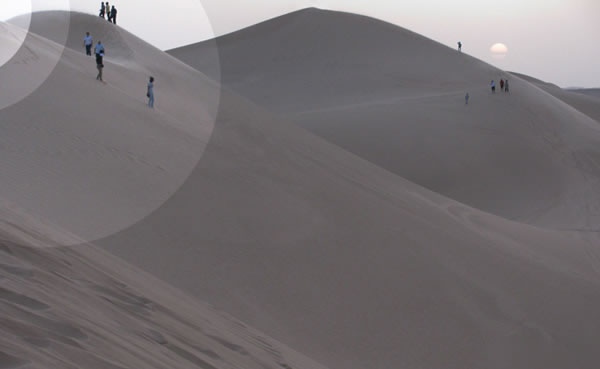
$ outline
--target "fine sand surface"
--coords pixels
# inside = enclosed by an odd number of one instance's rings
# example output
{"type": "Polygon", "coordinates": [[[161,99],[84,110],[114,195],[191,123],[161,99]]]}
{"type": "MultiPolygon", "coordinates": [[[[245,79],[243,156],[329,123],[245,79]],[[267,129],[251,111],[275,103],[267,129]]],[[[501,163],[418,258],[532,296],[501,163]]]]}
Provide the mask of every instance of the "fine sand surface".
{"type": "Polygon", "coordinates": [[[569,90],[563,89],[553,84],[542,81],[532,77],[516,73],[511,73],[533,84],[546,92],[568,104],[583,113],[600,123],[600,94],[595,95],[595,89],[569,90]]]}
{"type": "Polygon", "coordinates": [[[223,84],[260,105],[272,110],[330,141],[386,169],[436,192],[485,211],[530,224],[558,229],[600,230],[600,124],[597,120],[598,104],[591,107],[596,113],[590,116],[584,111],[577,111],[522,80],[480,61],[399,27],[366,17],[308,8],[219,38],[214,42],[197,44],[169,51],[175,56],[209,75],[220,76],[223,84]],[[501,78],[510,79],[511,93],[492,95],[488,85],[493,78],[498,83],[501,78]],[[220,56],[220,70],[209,57],[216,46],[220,56]],[[465,92],[471,93],[470,106],[464,106],[465,92]]]}
{"type": "MultiPolygon", "coordinates": [[[[107,58],[107,86],[94,81],[94,65],[82,54],[79,36],[91,24],[94,33],[110,35],[114,27],[93,17],[60,13],[38,14],[35,31],[51,37],[58,18],[65,17],[74,27],[57,67],[34,95],[0,112],[1,131],[17,149],[12,157],[3,143],[0,159],[6,178],[0,191],[5,242],[0,253],[8,271],[1,274],[0,309],[11,325],[0,324],[0,367],[140,368],[147,367],[262,368],[320,368],[317,364],[183,294],[211,304],[330,368],[596,368],[600,358],[596,345],[600,336],[600,240],[591,214],[596,214],[596,121],[516,76],[512,95],[490,97],[474,89],[468,114],[456,89],[479,85],[471,74],[501,73],[467,56],[461,59],[441,46],[409,32],[362,17],[308,10],[265,24],[297,25],[313,42],[312,28],[327,36],[329,26],[341,27],[335,44],[316,45],[281,63],[292,65],[280,75],[305,87],[294,102],[275,82],[270,96],[256,84],[257,96],[267,96],[260,107],[128,34],[122,51],[107,58]],[[305,114],[320,122],[344,105],[378,107],[389,97],[413,101],[403,105],[410,115],[422,117],[421,126],[405,124],[400,132],[422,132],[421,156],[410,156],[414,167],[434,177],[435,161],[441,161],[439,180],[471,189],[473,199],[494,203],[517,218],[527,213],[527,222],[561,227],[589,227],[587,232],[551,230],[505,219],[439,194],[355,155],[291,123],[305,114]],[[309,63],[345,50],[351,36],[368,35],[384,33],[413,51],[405,59],[404,80],[414,80],[413,90],[398,88],[391,75],[360,73],[371,59],[384,63],[385,58],[350,59],[354,72],[332,63],[332,79],[328,90],[313,89],[324,71],[309,63]],[[158,194],[170,193],[163,204],[127,228],[95,242],[116,256],[109,256],[92,246],[39,248],[47,244],[73,244],[129,209],[141,192],[151,200],[158,194]],[[143,104],[146,78],[153,68],[166,74],[157,83],[157,111],[149,112],[143,104]],[[152,169],[165,160],[178,170],[163,176],[121,153],[127,149],[146,155],[152,169]],[[88,113],[96,101],[113,103],[119,115],[99,117],[88,113]],[[45,162],[67,143],[77,150],[61,152],[63,159],[45,162]],[[185,180],[170,182],[171,173],[190,174],[185,180]],[[462,74],[456,75],[438,68],[445,63],[462,74]],[[65,208],[55,216],[46,201],[65,208]],[[279,109],[268,104],[278,93],[279,109]],[[67,237],[55,224],[79,237],[67,237]],[[18,247],[15,243],[35,244],[37,248],[18,247]],[[144,269],[151,277],[115,257],[144,269]],[[113,181],[109,192],[100,181],[113,181]],[[506,112],[503,120],[490,113],[506,112]],[[183,291],[179,293],[155,277],[183,291]],[[455,104],[445,94],[456,95],[455,104]]],[[[386,132],[379,130],[374,110],[372,148],[377,147],[386,132]]],[[[369,51],[357,36],[352,51],[358,58],[369,51]]],[[[241,66],[257,54],[266,61],[275,57],[256,51],[237,61],[241,66]]],[[[403,110],[394,103],[387,107],[404,122],[403,110]]],[[[51,42],[33,35],[35,42],[54,50],[51,42]]],[[[261,37],[283,37],[278,29],[261,37]]],[[[224,58],[224,80],[232,62],[224,58]]],[[[287,43],[302,34],[288,31],[287,43]]],[[[406,136],[389,136],[401,145],[406,136]]],[[[238,33],[239,44],[249,41],[238,33]]]]}
{"type": "MultiPolygon", "coordinates": [[[[0,186],[0,195],[7,199],[16,200],[28,212],[46,219],[86,240],[93,240],[119,231],[137,222],[162,204],[185,180],[200,158],[213,128],[219,95],[218,87],[203,75],[121,29],[111,26],[100,18],[76,13],[71,16],[63,12],[34,13],[31,20],[31,31],[24,44],[8,63],[0,68],[0,78],[18,91],[23,82],[40,88],[31,88],[22,100],[0,110],[0,172],[4,173],[0,186]],[[96,40],[102,40],[106,47],[104,78],[107,84],[95,80],[97,73],[95,59],[83,53],[83,37],[89,30],[96,40]],[[146,107],[146,87],[150,74],[156,77],[156,111],[146,107]],[[38,34],[58,42],[52,43],[38,34]],[[59,47],[66,42],[66,48],[59,47]]],[[[2,91],[12,93],[12,87],[2,91]]]]}
{"type": "MultiPolygon", "coordinates": [[[[180,368],[199,369],[251,368],[256,369],[294,368],[323,369],[320,365],[225,314],[198,302],[151,276],[91,245],[79,245],[75,247],[59,247],[60,243],[46,237],[49,227],[36,222],[22,213],[12,210],[3,202],[0,228],[0,369],[89,369],[180,368]]],[[[71,236],[62,231],[58,232],[64,241],[71,236]]]]}

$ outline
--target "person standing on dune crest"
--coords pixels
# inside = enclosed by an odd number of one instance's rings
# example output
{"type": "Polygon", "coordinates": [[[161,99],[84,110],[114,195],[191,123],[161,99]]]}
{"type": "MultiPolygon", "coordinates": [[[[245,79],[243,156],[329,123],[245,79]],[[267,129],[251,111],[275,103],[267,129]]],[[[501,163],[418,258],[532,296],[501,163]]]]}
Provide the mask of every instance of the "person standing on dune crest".
{"type": "Polygon", "coordinates": [[[458,45],[458,52],[461,53],[462,53],[462,44],[459,40],[458,45]]]}
{"type": "Polygon", "coordinates": [[[154,84],[154,77],[151,76],[149,79],[149,82],[147,86],[147,96],[149,100],[148,101],[148,105],[150,108],[154,108],[154,94],[153,90],[154,84]]]}
{"type": "Polygon", "coordinates": [[[111,11],[111,18],[114,25],[118,24],[116,22],[117,14],[117,10],[113,4],[111,11]]]}
{"type": "Polygon", "coordinates": [[[101,6],[99,14],[99,16],[103,18],[104,20],[106,10],[104,2],[101,2],[101,6]]]}
{"type": "Polygon", "coordinates": [[[106,7],[106,11],[107,19],[110,23],[111,21],[111,17],[110,10],[111,10],[108,0],[106,3],[105,9],[106,7]]]}

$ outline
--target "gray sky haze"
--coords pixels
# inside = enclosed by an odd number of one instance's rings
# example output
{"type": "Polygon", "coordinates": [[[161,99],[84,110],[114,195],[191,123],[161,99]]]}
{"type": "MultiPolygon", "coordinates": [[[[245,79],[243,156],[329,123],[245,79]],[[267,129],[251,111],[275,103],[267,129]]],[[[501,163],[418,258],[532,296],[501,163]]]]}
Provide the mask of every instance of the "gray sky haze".
{"type": "MultiPolygon", "coordinates": [[[[597,66],[600,59],[600,22],[596,19],[600,11],[600,0],[430,0],[426,2],[381,0],[174,0],[167,1],[148,0],[114,0],[119,12],[119,24],[163,50],[196,42],[234,31],[273,17],[311,6],[325,9],[346,11],[375,17],[404,27],[452,47],[460,40],[465,52],[506,70],[527,74],[566,87],[600,87],[600,72],[597,66]],[[504,43],[508,49],[507,54],[500,58],[489,50],[495,43],[504,43]]],[[[66,9],[94,13],[99,9],[100,1],[92,0],[21,0],[3,5],[2,20],[33,10],[66,9]]]]}

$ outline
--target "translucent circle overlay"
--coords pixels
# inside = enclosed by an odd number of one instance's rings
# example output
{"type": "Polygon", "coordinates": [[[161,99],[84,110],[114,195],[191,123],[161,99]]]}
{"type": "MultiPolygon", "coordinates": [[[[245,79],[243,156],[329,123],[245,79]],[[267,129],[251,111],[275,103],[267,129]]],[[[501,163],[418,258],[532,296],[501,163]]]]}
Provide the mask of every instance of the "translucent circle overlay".
{"type": "MultiPolygon", "coordinates": [[[[0,65],[0,80],[4,83],[0,93],[0,168],[4,179],[0,185],[0,220],[5,219],[5,224],[19,224],[20,233],[45,236],[65,246],[98,240],[124,230],[147,218],[177,192],[196,168],[211,137],[219,107],[220,91],[219,77],[210,77],[184,64],[120,27],[109,23],[94,8],[81,14],[81,5],[64,0],[57,0],[55,11],[46,0],[32,0],[33,13],[15,18],[0,28],[0,40],[6,61],[0,65]],[[97,71],[95,58],[85,55],[83,39],[88,31],[96,43],[101,40],[106,52],[103,71],[105,83],[95,80],[97,71]],[[150,75],[154,78],[155,109],[148,108],[146,94],[150,75]]],[[[209,69],[220,70],[217,50],[213,41],[206,41],[197,49],[209,69]]],[[[209,18],[198,0],[181,0],[190,2],[188,10],[196,12],[194,19],[212,29],[209,18]]],[[[117,20],[127,18],[127,5],[119,9],[117,20]]]]}

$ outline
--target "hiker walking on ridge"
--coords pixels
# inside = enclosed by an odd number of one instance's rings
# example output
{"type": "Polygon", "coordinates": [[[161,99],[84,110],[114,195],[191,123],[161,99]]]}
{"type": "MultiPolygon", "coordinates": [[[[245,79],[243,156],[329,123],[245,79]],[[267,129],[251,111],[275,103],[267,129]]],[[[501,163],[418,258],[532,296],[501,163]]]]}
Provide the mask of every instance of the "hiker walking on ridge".
{"type": "Polygon", "coordinates": [[[96,63],[98,71],[98,74],[96,79],[103,82],[103,67],[104,69],[103,60],[105,50],[103,45],[102,45],[101,41],[98,41],[98,42],[95,49],[96,63]]]}
{"type": "Polygon", "coordinates": [[[154,94],[153,90],[154,84],[154,77],[151,76],[149,79],[149,82],[147,86],[147,96],[149,100],[148,101],[148,105],[150,108],[154,108],[154,94]]]}
{"type": "Polygon", "coordinates": [[[118,24],[116,22],[117,14],[117,10],[114,5],[113,5],[110,12],[112,21],[114,25],[118,24]]]}
{"type": "Polygon", "coordinates": [[[86,31],[86,35],[84,38],[84,44],[86,51],[86,55],[91,56],[91,49],[93,45],[93,38],[88,31],[87,33],[86,31]]]}
{"type": "Polygon", "coordinates": [[[99,14],[100,17],[104,18],[105,16],[106,10],[104,2],[101,2],[101,6],[99,14]]]}
{"type": "Polygon", "coordinates": [[[495,82],[496,81],[492,80],[490,85],[491,87],[492,93],[495,93],[496,87],[495,82]]]}
{"type": "Polygon", "coordinates": [[[462,53],[462,44],[460,41],[456,44],[458,44],[458,52],[461,53],[462,53]]]}

